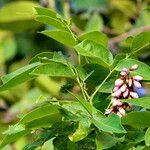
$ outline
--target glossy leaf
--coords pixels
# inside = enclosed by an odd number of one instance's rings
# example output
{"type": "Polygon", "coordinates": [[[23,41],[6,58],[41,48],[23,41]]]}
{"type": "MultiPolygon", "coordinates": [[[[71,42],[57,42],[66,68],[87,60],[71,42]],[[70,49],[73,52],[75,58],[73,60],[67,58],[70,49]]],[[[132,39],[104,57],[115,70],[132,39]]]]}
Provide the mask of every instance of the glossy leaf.
{"type": "Polygon", "coordinates": [[[95,31],[91,31],[93,32],[88,32],[79,36],[79,38],[78,36],[79,40],[83,40],[81,41],[86,40],[90,40],[102,45],[103,46],[107,48],[108,46],[108,39],[106,35],[101,32],[95,31]]]}
{"type": "Polygon", "coordinates": [[[89,57],[92,62],[97,63],[103,66],[109,67],[112,63],[113,61],[113,57],[110,51],[101,45],[93,41],[88,40],[84,40],[84,41],[80,43],[74,47],[75,49],[78,53],[79,54],[83,56],[89,57]]]}
{"type": "Polygon", "coordinates": [[[74,75],[68,66],[58,63],[54,62],[51,62],[41,65],[33,70],[31,73],[33,75],[45,75],[55,77],[53,76],[58,77],[66,77],[73,78],[74,75]]]}
{"type": "Polygon", "coordinates": [[[64,22],[62,22],[56,18],[53,18],[48,16],[42,15],[38,15],[36,18],[36,20],[40,22],[48,25],[55,28],[62,29],[66,30],[67,29],[65,24],[62,23],[64,22]]]}
{"type": "Polygon", "coordinates": [[[129,68],[133,66],[134,64],[138,64],[139,65],[138,69],[132,72],[133,75],[139,75],[143,77],[145,81],[146,80],[150,80],[150,67],[144,63],[134,59],[129,59],[131,58],[127,59],[124,59],[118,63],[116,67],[115,66],[115,70],[120,71],[124,68],[129,68]]]}
{"type": "Polygon", "coordinates": [[[71,33],[63,30],[55,30],[49,31],[51,30],[48,30],[41,32],[43,34],[54,39],[59,42],[67,46],[71,47],[76,45],[76,40],[71,33]]]}
{"type": "Polygon", "coordinates": [[[50,105],[41,106],[38,108],[30,112],[23,117],[19,122],[20,125],[25,125],[27,129],[28,128],[32,128],[43,127],[51,126],[51,124],[58,122],[61,120],[61,115],[59,111],[59,107],[56,105],[52,105],[48,104],[50,105]]]}
{"type": "Polygon", "coordinates": [[[121,119],[119,118],[120,117],[114,114],[111,115],[106,118],[103,118],[95,115],[93,119],[92,120],[93,124],[101,131],[101,130],[105,132],[116,133],[126,133],[126,132],[122,125],[121,124],[121,119]]]}
{"type": "Polygon", "coordinates": [[[34,63],[21,68],[11,73],[1,77],[1,79],[3,83],[0,87],[0,91],[8,90],[8,89],[20,84],[26,81],[28,81],[34,78],[34,76],[33,75],[29,75],[30,71],[31,73],[33,69],[39,65],[41,64],[37,62],[38,63],[34,63]]]}

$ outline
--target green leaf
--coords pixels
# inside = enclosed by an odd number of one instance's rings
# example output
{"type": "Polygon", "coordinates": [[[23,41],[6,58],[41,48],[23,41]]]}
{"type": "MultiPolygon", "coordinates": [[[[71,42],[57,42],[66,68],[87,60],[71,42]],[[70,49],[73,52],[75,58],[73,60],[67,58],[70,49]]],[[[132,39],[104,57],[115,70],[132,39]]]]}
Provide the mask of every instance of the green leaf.
{"type": "Polygon", "coordinates": [[[74,76],[74,75],[70,68],[67,66],[66,65],[54,62],[48,62],[50,63],[43,64],[36,68],[31,72],[31,75],[45,75],[55,77],[66,77],[73,78],[74,76]]]}
{"type": "Polygon", "coordinates": [[[97,150],[100,150],[107,149],[113,146],[118,142],[116,137],[113,137],[113,135],[103,132],[99,132],[96,137],[96,140],[97,150]]]}
{"type": "Polygon", "coordinates": [[[17,133],[22,131],[26,129],[22,126],[17,124],[16,125],[12,125],[8,127],[10,128],[3,133],[4,134],[8,134],[8,135],[17,133]]]}
{"type": "Polygon", "coordinates": [[[3,83],[0,87],[0,91],[8,90],[8,89],[20,84],[26,81],[28,81],[34,78],[34,76],[28,74],[31,72],[32,72],[33,69],[39,65],[41,64],[38,62],[36,63],[34,63],[21,68],[7,75],[1,77],[1,79],[3,83]]]}
{"type": "Polygon", "coordinates": [[[38,15],[36,18],[36,20],[40,22],[48,25],[56,28],[66,30],[67,28],[66,29],[66,24],[65,24],[61,21],[56,18],[53,18],[48,16],[42,15],[38,15]]]}
{"type": "Polygon", "coordinates": [[[124,102],[128,103],[139,106],[149,109],[150,109],[150,97],[143,97],[141,98],[133,99],[121,100],[124,102]]]}
{"type": "Polygon", "coordinates": [[[79,36],[79,38],[78,36],[79,40],[83,40],[81,41],[86,40],[90,40],[102,45],[103,46],[107,48],[108,46],[108,39],[106,35],[101,32],[95,31],[91,31],[93,32],[88,32],[84,34],[79,36]]]}
{"type": "Polygon", "coordinates": [[[74,133],[70,135],[69,134],[69,139],[74,142],[75,142],[79,141],[83,139],[88,135],[90,126],[90,122],[86,120],[81,120],[79,123],[78,127],[74,133]]]}
{"type": "Polygon", "coordinates": [[[139,34],[135,37],[134,37],[131,48],[132,52],[132,53],[136,53],[143,50],[144,48],[149,47],[150,47],[150,32],[143,32],[139,34]]]}
{"type": "Polygon", "coordinates": [[[103,66],[108,67],[113,63],[113,57],[110,51],[104,47],[100,44],[97,43],[93,41],[88,40],[84,40],[84,41],[80,43],[74,47],[77,52],[81,55],[84,56],[89,57],[92,62],[97,63],[103,66]]]}
{"type": "Polygon", "coordinates": [[[103,118],[96,115],[94,115],[92,121],[95,126],[101,131],[101,130],[105,132],[116,133],[126,133],[125,129],[122,127],[121,123],[121,119],[119,118],[120,117],[114,114],[111,115],[106,118],[103,118]]]}
{"type": "Polygon", "coordinates": [[[67,61],[63,54],[60,52],[42,52],[44,53],[40,53],[38,54],[30,60],[30,65],[32,63],[39,62],[40,60],[41,63],[56,62],[57,62],[67,65],[67,61]]]}
{"type": "Polygon", "coordinates": [[[19,131],[11,134],[6,135],[3,140],[1,144],[0,145],[0,149],[7,145],[8,144],[15,142],[15,141],[23,136],[24,136],[30,133],[30,130],[21,130],[23,131],[19,131]]]}
{"type": "Polygon", "coordinates": [[[0,29],[7,30],[17,31],[22,31],[32,29],[34,29],[39,26],[39,24],[35,22],[34,17],[35,15],[33,9],[34,7],[38,7],[39,6],[38,3],[29,1],[18,1],[16,2],[12,2],[6,5],[2,8],[1,7],[0,14],[0,29]]]}
{"type": "Polygon", "coordinates": [[[85,30],[86,32],[93,31],[101,31],[103,27],[103,22],[102,17],[98,14],[94,14],[89,20],[86,25],[85,30]]]}
{"type": "Polygon", "coordinates": [[[150,112],[148,111],[146,112],[132,112],[127,114],[126,116],[122,117],[122,118],[121,120],[123,125],[127,125],[131,126],[135,128],[142,128],[149,127],[150,125],[150,120],[146,118],[149,118],[150,116],[150,112]]]}
{"type": "Polygon", "coordinates": [[[150,126],[146,131],[145,136],[145,140],[146,146],[150,146],[150,126]]]}
{"type": "Polygon", "coordinates": [[[118,63],[116,67],[115,66],[115,70],[120,71],[124,68],[129,68],[133,66],[134,64],[138,64],[139,65],[138,69],[132,72],[133,75],[139,75],[143,77],[145,81],[146,80],[150,80],[150,67],[144,63],[134,59],[129,59],[131,58],[127,59],[124,59],[118,63]]]}
{"type": "Polygon", "coordinates": [[[94,108],[91,104],[76,94],[72,93],[71,93],[76,99],[76,100],[80,101],[79,102],[91,116],[92,116],[94,108]]]}
{"type": "Polygon", "coordinates": [[[62,30],[55,30],[49,31],[51,30],[46,30],[40,33],[42,33],[43,34],[54,39],[59,42],[64,44],[65,45],[70,47],[75,46],[77,41],[76,40],[73,35],[69,32],[62,30]]]}
{"type": "Polygon", "coordinates": [[[61,108],[57,105],[53,105],[49,104],[47,105],[41,106],[38,108],[30,112],[22,118],[19,122],[20,126],[21,124],[26,126],[26,128],[31,128],[44,127],[51,126],[52,124],[60,121],[62,116],[61,115],[59,111],[59,108],[61,108]]]}
{"type": "Polygon", "coordinates": [[[37,13],[37,15],[42,15],[49,16],[53,18],[55,18],[57,14],[57,13],[50,9],[50,8],[36,7],[35,8],[35,9],[37,13]]]}

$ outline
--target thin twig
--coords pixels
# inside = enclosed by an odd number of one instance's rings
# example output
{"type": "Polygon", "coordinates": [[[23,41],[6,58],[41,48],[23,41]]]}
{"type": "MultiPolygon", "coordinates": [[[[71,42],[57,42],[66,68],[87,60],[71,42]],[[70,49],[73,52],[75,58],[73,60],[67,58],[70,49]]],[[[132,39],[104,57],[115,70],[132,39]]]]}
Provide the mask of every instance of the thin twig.
{"type": "Polygon", "coordinates": [[[116,44],[129,37],[130,36],[134,36],[142,32],[149,31],[150,31],[150,26],[142,26],[144,27],[140,27],[132,30],[128,32],[126,32],[120,35],[113,38],[111,38],[109,42],[111,43],[109,44],[116,44]]]}

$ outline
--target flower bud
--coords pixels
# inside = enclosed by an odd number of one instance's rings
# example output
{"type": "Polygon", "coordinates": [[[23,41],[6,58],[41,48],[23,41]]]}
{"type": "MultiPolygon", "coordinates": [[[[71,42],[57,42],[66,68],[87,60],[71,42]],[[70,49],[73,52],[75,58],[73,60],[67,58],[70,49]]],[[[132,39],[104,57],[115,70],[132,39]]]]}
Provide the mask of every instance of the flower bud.
{"type": "Polygon", "coordinates": [[[141,88],[142,87],[140,83],[138,81],[134,80],[133,82],[135,87],[137,88],[141,88]]]}
{"type": "Polygon", "coordinates": [[[129,87],[133,86],[132,85],[132,78],[129,78],[128,83],[129,87]]]}
{"type": "Polygon", "coordinates": [[[133,79],[138,81],[143,80],[143,77],[141,76],[133,76],[133,79]]]}
{"type": "Polygon", "coordinates": [[[123,71],[119,74],[123,76],[128,75],[126,74],[128,73],[123,71]]]}
{"type": "Polygon", "coordinates": [[[121,93],[120,89],[118,90],[114,93],[115,98],[116,97],[120,97],[121,93]]]}
{"type": "Polygon", "coordinates": [[[107,109],[105,110],[105,114],[109,114],[112,113],[113,109],[111,108],[112,109],[107,109]]]}
{"type": "Polygon", "coordinates": [[[122,115],[120,112],[117,112],[117,114],[121,119],[122,115]]]}
{"type": "Polygon", "coordinates": [[[123,108],[120,108],[118,109],[121,115],[124,116],[126,112],[125,111],[123,108]]]}
{"type": "Polygon", "coordinates": [[[116,100],[112,102],[112,106],[121,106],[123,103],[118,100],[116,100]]]}
{"type": "Polygon", "coordinates": [[[121,86],[123,84],[123,80],[119,79],[118,78],[115,82],[116,87],[117,86],[121,86]]]}
{"type": "Polygon", "coordinates": [[[115,88],[114,86],[113,92],[116,92],[119,88],[117,85],[115,88]]]}
{"type": "Polygon", "coordinates": [[[125,92],[127,88],[127,85],[125,84],[123,84],[120,89],[122,91],[120,92],[125,92]]]}
{"type": "Polygon", "coordinates": [[[127,98],[128,94],[129,94],[129,90],[127,88],[126,90],[123,94],[123,97],[126,98],[127,98]]]}
{"type": "Polygon", "coordinates": [[[128,69],[127,68],[123,68],[122,71],[124,72],[128,72],[128,69]]]}
{"type": "Polygon", "coordinates": [[[132,98],[138,98],[139,97],[137,93],[136,92],[132,92],[131,90],[130,95],[132,98]]]}
{"type": "Polygon", "coordinates": [[[136,64],[134,65],[129,69],[132,71],[136,70],[137,69],[139,65],[136,64]]]}

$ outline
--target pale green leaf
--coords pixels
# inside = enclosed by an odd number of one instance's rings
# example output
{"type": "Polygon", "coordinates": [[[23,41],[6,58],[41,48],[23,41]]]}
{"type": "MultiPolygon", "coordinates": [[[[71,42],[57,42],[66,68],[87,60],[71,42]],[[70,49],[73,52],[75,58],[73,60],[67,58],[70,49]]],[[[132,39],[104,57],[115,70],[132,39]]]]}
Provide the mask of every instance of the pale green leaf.
{"type": "Polygon", "coordinates": [[[78,38],[80,38],[78,39],[83,41],[84,40],[91,40],[97,43],[102,45],[103,46],[107,48],[108,46],[108,39],[106,35],[101,32],[95,31],[91,31],[93,32],[88,32],[79,36],[78,38]]]}
{"type": "Polygon", "coordinates": [[[86,25],[85,30],[86,32],[95,31],[101,31],[103,27],[103,21],[101,16],[97,14],[94,14],[89,20],[86,25]]]}
{"type": "Polygon", "coordinates": [[[43,34],[54,39],[59,42],[64,44],[65,45],[70,47],[75,46],[77,42],[73,35],[69,32],[62,30],[53,30],[49,31],[51,30],[48,30],[41,32],[43,34]]]}
{"type": "Polygon", "coordinates": [[[20,84],[26,81],[28,81],[34,78],[34,76],[33,75],[29,75],[30,71],[31,73],[33,69],[39,65],[41,64],[38,62],[36,63],[34,63],[21,68],[11,73],[1,77],[1,79],[3,83],[0,87],[0,91],[8,90],[8,89],[20,84]]]}
{"type": "Polygon", "coordinates": [[[150,146],[150,126],[146,131],[145,136],[145,140],[146,146],[150,146]]]}
{"type": "Polygon", "coordinates": [[[70,135],[69,134],[69,139],[74,142],[75,142],[79,141],[83,139],[88,135],[90,126],[90,122],[87,120],[81,120],[78,125],[78,127],[74,133],[70,135]]]}
{"type": "Polygon", "coordinates": [[[38,7],[39,5],[38,3],[29,1],[18,1],[16,2],[12,2],[6,5],[2,8],[0,10],[0,29],[9,30],[17,31],[21,31],[29,29],[33,29],[38,26],[39,26],[39,24],[35,22],[34,17],[35,15],[33,9],[34,7],[38,7]]]}
{"type": "Polygon", "coordinates": [[[38,15],[36,18],[36,20],[40,22],[48,25],[55,28],[66,30],[67,29],[65,24],[61,21],[55,18],[50,17],[48,16],[42,15],[38,15]]]}

